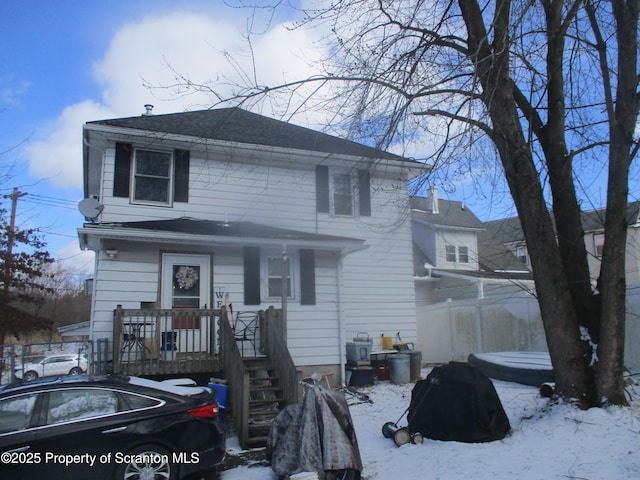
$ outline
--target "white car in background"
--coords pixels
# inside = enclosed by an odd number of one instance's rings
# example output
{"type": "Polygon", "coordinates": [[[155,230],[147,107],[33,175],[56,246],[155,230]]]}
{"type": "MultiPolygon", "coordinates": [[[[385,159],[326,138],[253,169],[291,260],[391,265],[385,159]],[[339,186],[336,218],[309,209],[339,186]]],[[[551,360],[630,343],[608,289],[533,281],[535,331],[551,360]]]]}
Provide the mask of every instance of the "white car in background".
{"type": "Polygon", "coordinates": [[[87,371],[88,361],[86,355],[80,354],[58,354],[54,355],[46,355],[40,356],[15,368],[15,377],[27,381],[35,380],[40,377],[62,375],[78,375],[87,371]]]}

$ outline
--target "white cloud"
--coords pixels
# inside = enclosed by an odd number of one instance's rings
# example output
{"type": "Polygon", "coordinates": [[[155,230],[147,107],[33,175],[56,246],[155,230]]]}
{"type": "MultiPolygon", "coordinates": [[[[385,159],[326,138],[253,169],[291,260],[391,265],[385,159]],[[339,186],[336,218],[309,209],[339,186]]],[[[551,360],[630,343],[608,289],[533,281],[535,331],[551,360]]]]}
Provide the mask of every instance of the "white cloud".
{"type": "MultiPolygon", "coordinates": [[[[84,122],[105,118],[133,116],[143,113],[145,103],[154,104],[154,114],[170,113],[209,107],[215,101],[210,92],[196,91],[188,92],[175,86],[179,74],[195,84],[205,85],[214,80],[224,83],[228,78],[228,86],[224,88],[226,95],[231,92],[234,83],[243,81],[240,71],[253,75],[253,59],[246,41],[237,25],[243,23],[230,21],[228,17],[217,19],[200,14],[176,13],[146,17],[139,22],[125,25],[115,35],[105,55],[94,65],[94,75],[101,88],[101,98],[88,100],[68,107],[52,122],[27,151],[30,161],[30,173],[35,177],[49,179],[53,186],[82,188],[82,148],[81,129],[84,122]],[[156,87],[149,90],[148,85],[156,87]]],[[[253,48],[256,66],[262,82],[273,83],[308,76],[310,72],[305,52],[313,51],[313,38],[302,30],[290,31],[279,25],[274,25],[269,32],[253,38],[253,48]]],[[[261,113],[275,114],[268,105],[261,113]]],[[[316,117],[312,123],[323,124],[316,117]]],[[[310,121],[308,114],[304,121],[310,121]]]]}
{"type": "Polygon", "coordinates": [[[42,138],[32,143],[26,150],[30,160],[29,174],[37,178],[47,178],[55,187],[71,187],[82,188],[82,138],[81,129],[84,122],[93,119],[111,117],[111,110],[90,100],[65,108],[58,118],[53,122],[40,134],[42,138]]]}

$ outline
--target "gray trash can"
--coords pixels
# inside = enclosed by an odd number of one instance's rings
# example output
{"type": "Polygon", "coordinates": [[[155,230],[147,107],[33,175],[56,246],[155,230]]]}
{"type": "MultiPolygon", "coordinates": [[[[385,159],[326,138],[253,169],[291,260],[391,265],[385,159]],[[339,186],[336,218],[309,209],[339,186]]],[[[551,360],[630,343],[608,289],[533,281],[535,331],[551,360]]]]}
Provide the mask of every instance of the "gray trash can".
{"type": "Polygon", "coordinates": [[[389,365],[390,381],[394,384],[405,384],[410,382],[410,356],[405,354],[399,353],[389,357],[388,361],[389,365]]]}
{"type": "Polygon", "coordinates": [[[410,378],[412,382],[417,381],[421,379],[421,375],[422,357],[421,351],[415,350],[410,350],[403,353],[404,355],[408,355],[410,358],[410,378]]]}

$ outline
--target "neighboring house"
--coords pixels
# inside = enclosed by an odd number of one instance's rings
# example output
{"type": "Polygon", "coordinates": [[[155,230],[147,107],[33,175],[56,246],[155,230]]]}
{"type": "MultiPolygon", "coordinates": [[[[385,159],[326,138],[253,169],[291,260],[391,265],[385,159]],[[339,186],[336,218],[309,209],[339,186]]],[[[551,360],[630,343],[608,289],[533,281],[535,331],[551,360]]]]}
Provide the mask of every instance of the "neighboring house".
{"type": "Polygon", "coordinates": [[[504,296],[523,291],[533,292],[532,276],[523,265],[485,228],[483,223],[461,202],[439,199],[436,188],[431,186],[427,197],[411,197],[411,213],[414,248],[414,273],[416,281],[417,301],[423,304],[433,304],[451,299],[455,300],[473,298],[481,299],[491,296],[504,296]]]}
{"type": "MultiPolygon", "coordinates": [[[[582,213],[582,223],[592,281],[595,287],[599,274],[602,250],[604,243],[604,229],[605,209],[588,210],[582,213]]],[[[628,227],[626,249],[626,280],[628,285],[640,285],[640,201],[628,203],[627,212],[627,223],[628,227]]],[[[486,228],[504,245],[508,248],[530,269],[530,263],[525,240],[518,217],[512,217],[485,223],[486,228]]]]}
{"type": "Polygon", "coordinates": [[[57,331],[63,341],[85,341],[89,339],[90,333],[90,321],[77,322],[79,323],[65,325],[57,327],[57,331]]]}
{"type": "MultiPolygon", "coordinates": [[[[345,360],[345,344],[360,332],[367,332],[378,347],[381,335],[400,331],[406,340],[416,341],[415,299],[412,274],[411,224],[402,214],[408,202],[407,185],[411,169],[418,173],[423,166],[417,162],[373,148],[235,108],[158,115],[146,114],[136,117],[94,121],[84,124],[84,211],[88,221],[78,231],[81,247],[96,252],[90,339],[114,338],[114,309],[139,309],[220,308],[227,298],[235,312],[254,311],[270,307],[286,308],[286,340],[295,365],[306,374],[313,371],[339,371],[345,360]],[[283,282],[288,284],[286,306],[282,302],[283,282]],[[289,266],[287,275],[282,273],[286,258],[289,266]]],[[[200,323],[185,325],[176,317],[171,325],[161,327],[178,331],[178,338],[162,337],[179,352],[200,338],[213,338],[216,334],[200,323]]],[[[136,333],[127,333],[125,341],[136,340],[136,333]]],[[[206,344],[207,351],[215,350],[215,342],[206,344]]]]}
{"type": "Polygon", "coordinates": [[[411,197],[411,203],[414,249],[414,281],[416,296],[417,328],[418,341],[424,363],[445,363],[451,361],[466,361],[469,354],[486,351],[542,350],[546,348],[536,303],[532,276],[511,252],[488,232],[480,220],[461,202],[438,199],[437,190],[431,186],[427,197],[411,197]]]}

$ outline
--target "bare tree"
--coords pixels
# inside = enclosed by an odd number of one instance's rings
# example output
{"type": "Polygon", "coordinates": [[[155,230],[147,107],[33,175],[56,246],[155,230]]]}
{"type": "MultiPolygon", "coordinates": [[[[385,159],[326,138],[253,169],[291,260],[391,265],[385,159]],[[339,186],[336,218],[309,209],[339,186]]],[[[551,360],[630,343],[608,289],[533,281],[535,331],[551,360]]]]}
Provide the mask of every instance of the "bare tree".
{"type": "Polygon", "coordinates": [[[269,97],[282,100],[283,113],[321,108],[330,113],[333,128],[350,132],[352,138],[387,148],[424,142],[427,160],[436,168],[474,173],[487,141],[493,146],[515,205],[527,243],[558,394],[578,401],[581,406],[626,403],[622,378],[624,354],[626,212],[630,166],[639,146],[634,134],[638,113],[638,13],[640,0],[520,0],[335,0],[328,6],[304,11],[303,20],[293,28],[318,25],[328,29],[329,55],[320,74],[275,85],[260,85],[256,72],[243,75],[230,95],[226,79],[199,86],[183,81],[184,88],[210,91],[216,103],[250,104],[269,97]],[[591,284],[578,192],[580,173],[586,168],[606,170],[608,177],[604,254],[597,288],[591,284]]]}
{"type": "Polygon", "coordinates": [[[2,267],[0,273],[0,288],[2,292],[0,299],[0,346],[4,341],[6,334],[17,335],[50,327],[50,321],[41,313],[40,309],[44,303],[47,295],[51,294],[52,290],[43,280],[48,265],[53,261],[45,249],[45,243],[38,237],[34,229],[24,229],[17,227],[7,220],[5,209],[0,208],[0,263],[2,267]]]}

